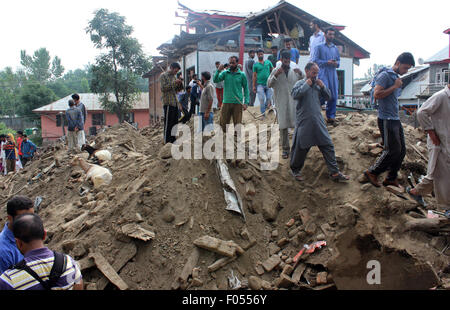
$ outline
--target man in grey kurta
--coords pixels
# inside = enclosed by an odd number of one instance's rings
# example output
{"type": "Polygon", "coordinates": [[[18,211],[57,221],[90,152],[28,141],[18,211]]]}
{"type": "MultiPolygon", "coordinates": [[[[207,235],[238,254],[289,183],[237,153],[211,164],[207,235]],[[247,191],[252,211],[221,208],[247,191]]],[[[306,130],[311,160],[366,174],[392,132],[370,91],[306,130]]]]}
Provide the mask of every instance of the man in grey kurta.
{"type": "Polygon", "coordinates": [[[334,148],[332,141],[327,129],[321,110],[320,98],[327,100],[331,97],[330,91],[318,77],[319,67],[314,63],[308,63],[305,68],[306,78],[296,83],[291,94],[297,102],[296,113],[296,125],[292,150],[291,162],[290,165],[293,174],[297,181],[302,181],[301,171],[308,153],[312,146],[318,146],[323,155],[332,179],[337,182],[342,181],[348,181],[349,177],[342,174],[339,170],[336,160],[334,148]]]}
{"type": "Polygon", "coordinates": [[[253,67],[255,63],[254,59],[255,57],[256,52],[252,49],[249,53],[249,58],[245,63],[245,74],[247,78],[247,81],[249,89],[250,97],[250,101],[249,106],[254,106],[255,101],[256,97],[256,93],[254,92],[253,91],[253,86],[252,88],[253,82],[253,67]]]}
{"type": "Polygon", "coordinates": [[[295,101],[291,95],[291,93],[296,82],[301,79],[302,75],[301,71],[296,72],[290,65],[291,61],[290,59],[291,55],[289,51],[283,51],[281,55],[281,63],[272,71],[267,83],[267,86],[274,89],[274,100],[277,111],[277,116],[280,132],[283,153],[282,157],[286,160],[289,156],[290,149],[288,129],[291,128],[295,128],[295,115],[296,117],[295,108],[295,101]]]}
{"type": "Polygon", "coordinates": [[[421,125],[428,134],[428,139],[429,161],[427,175],[421,183],[416,186],[416,188],[408,191],[417,201],[419,195],[423,196],[431,193],[434,187],[437,203],[448,210],[450,206],[450,109],[450,82],[443,90],[435,94],[426,102],[422,106],[417,113],[417,117],[421,125]]]}

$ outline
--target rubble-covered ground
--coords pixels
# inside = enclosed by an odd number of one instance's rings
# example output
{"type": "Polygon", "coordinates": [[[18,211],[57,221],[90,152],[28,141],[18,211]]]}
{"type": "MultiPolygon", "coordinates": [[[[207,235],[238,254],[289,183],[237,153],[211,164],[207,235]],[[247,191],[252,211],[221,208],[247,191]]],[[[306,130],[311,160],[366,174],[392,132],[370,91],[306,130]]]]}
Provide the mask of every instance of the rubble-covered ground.
{"type": "MultiPolygon", "coordinates": [[[[376,117],[356,112],[339,115],[340,126],[329,128],[341,169],[352,178],[348,184],[336,183],[329,179],[324,160],[316,147],[310,151],[304,170],[305,182],[296,182],[289,172],[289,160],[280,159],[280,164],[275,171],[260,171],[258,159],[229,163],[229,171],[242,198],[246,222],[240,215],[225,210],[224,192],[213,160],[174,160],[170,154],[170,146],[162,147],[162,128],[146,128],[140,132],[125,124],[113,126],[95,137],[95,146],[110,150],[113,156],[111,161],[102,165],[112,170],[113,178],[112,184],[96,189],[84,179],[84,170],[70,165],[72,157],[62,143],[50,148],[18,174],[0,178],[1,198],[4,206],[8,198],[16,194],[43,198],[38,212],[43,219],[48,233],[47,246],[71,255],[80,263],[87,289],[193,289],[210,290],[235,288],[268,289],[412,289],[449,288],[450,271],[449,220],[442,218],[426,221],[427,210],[420,207],[404,193],[404,199],[382,188],[375,188],[362,177],[362,172],[372,164],[381,151],[375,144],[380,142],[376,117]],[[368,285],[367,276],[374,267],[367,263],[379,261],[381,270],[381,285],[368,285]],[[305,253],[294,263],[294,258],[303,247],[318,241],[326,241],[326,245],[310,254],[305,253]]],[[[406,126],[407,152],[400,178],[403,185],[408,185],[408,177],[412,171],[415,181],[426,172],[426,136],[421,130],[406,126]]],[[[250,113],[244,112],[244,123],[257,122],[250,113]]],[[[436,209],[434,198],[426,197],[429,209],[436,209]]],[[[251,108],[250,112],[257,115],[257,108],[251,108]]],[[[272,115],[263,122],[272,123],[272,115]]]]}

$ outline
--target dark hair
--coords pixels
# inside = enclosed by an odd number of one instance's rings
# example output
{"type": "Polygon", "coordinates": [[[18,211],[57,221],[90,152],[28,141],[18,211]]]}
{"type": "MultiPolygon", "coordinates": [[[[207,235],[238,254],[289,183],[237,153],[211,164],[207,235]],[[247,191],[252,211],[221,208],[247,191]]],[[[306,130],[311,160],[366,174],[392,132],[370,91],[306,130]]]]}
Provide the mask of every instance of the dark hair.
{"type": "Polygon", "coordinates": [[[43,240],[45,235],[44,225],[40,217],[36,214],[22,214],[15,219],[12,226],[12,230],[15,238],[16,238],[26,243],[30,243],[32,241],[39,240],[43,240]]]}
{"type": "Polygon", "coordinates": [[[221,64],[220,61],[216,61],[215,63],[216,65],[220,65],[221,64]]]}
{"type": "Polygon", "coordinates": [[[18,134],[23,136],[23,131],[17,131],[17,135],[18,134]]]}
{"type": "Polygon", "coordinates": [[[181,68],[180,64],[176,63],[172,63],[170,66],[170,68],[175,69],[181,69],[181,68]]]}
{"type": "Polygon", "coordinates": [[[205,80],[209,81],[211,79],[211,75],[210,72],[204,71],[206,72],[202,72],[201,75],[204,79],[205,77],[205,80]]]}
{"type": "Polygon", "coordinates": [[[251,53],[256,53],[256,51],[252,49],[252,51],[251,49],[248,53],[250,54],[251,53]]]}
{"type": "Polygon", "coordinates": [[[15,196],[7,202],[7,214],[13,217],[17,216],[17,211],[26,210],[28,210],[34,207],[34,205],[32,201],[28,197],[22,196],[15,196]]]}
{"type": "Polygon", "coordinates": [[[279,48],[276,46],[272,46],[271,48],[272,50],[277,49],[279,48]]]}
{"type": "Polygon", "coordinates": [[[310,22],[315,25],[316,25],[320,28],[321,27],[321,23],[318,19],[314,19],[310,22]]]}
{"type": "Polygon", "coordinates": [[[186,86],[185,90],[187,91],[191,89],[192,87],[188,85],[189,86],[186,86]]]}
{"type": "Polygon", "coordinates": [[[263,53],[264,55],[264,50],[262,49],[258,49],[257,51],[257,55],[259,53],[263,53]]]}
{"type": "Polygon", "coordinates": [[[239,58],[236,56],[231,56],[229,59],[229,60],[233,58],[235,59],[237,63],[239,62],[239,58]]]}
{"type": "Polygon", "coordinates": [[[291,56],[291,52],[285,49],[281,51],[280,54],[280,58],[289,58],[290,60],[291,56]]]}
{"type": "Polygon", "coordinates": [[[79,100],[80,98],[80,96],[78,94],[74,94],[71,96],[73,100],[79,100]]]}
{"type": "Polygon", "coordinates": [[[412,54],[408,52],[404,52],[406,53],[402,53],[397,59],[396,62],[400,62],[400,64],[406,64],[410,65],[414,67],[415,66],[415,62],[414,58],[412,54]]]}
{"type": "Polygon", "coordinates": [[[22,136],[25,138],[29,137],[25,134],[22,136]]]}
{"type": "Polygon", "coordinates": [[[285,38],[284,42],[289,42],[293,41],[292,38],[285,38]]]}
{"type": "Polygon", "coordinates": [[[1,134],[0,137],[1,138],[6,138],[6,135],[5,134],[1,134]]]}
{"type": "Polygon", "coordinates": [[[198,75],[197,74],[193,74],[192,78],[196,78],[197,77],[198,79],[198,75]]]}
{"type": "Polygon", "coordinates": [[[336,29],[332,27],[329,27],[325,29],[325,34],[326,34],[330,31],[332,31],[336,33],[336,29]]]}
{"type": "Polygon", "coordinates": [[[75,104],[74,100],[69,100],[68,104],[69,102],[69,107],[71,107],[75,105],[75,104]]]}
{"type": "Polygon", "coordinates": [[[311,69],[313,66],[317,66],[317,64],[313,62],[308,62],[306,66],[305,67],[305,71],[307,70],[311,70],[311,69]]]}

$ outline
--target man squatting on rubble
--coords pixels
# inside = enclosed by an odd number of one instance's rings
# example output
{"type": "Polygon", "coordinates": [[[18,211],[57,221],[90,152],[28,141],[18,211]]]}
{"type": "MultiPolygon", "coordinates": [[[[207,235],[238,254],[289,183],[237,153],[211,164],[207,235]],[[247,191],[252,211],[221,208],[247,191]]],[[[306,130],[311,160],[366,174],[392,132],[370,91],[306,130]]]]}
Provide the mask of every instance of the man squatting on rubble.
{"type": "Polygon", "coordinates": [[[0,276],[0,290],[83,290],[83,282],[81,272],[78,266],[72,257],[59,253],[50,251],[44,244],[46,236],[46,232],[42,221],[38,215],[33,213],[20,215],[15,218],[12,227],[12,231],[18,248],[24,259],[9,268],[0,276]]]}
{"type": "Polygon", "coordinates": [[[296,125],[293,142],[291,161],[291,171],[297,181],[303,181],[301,174],[302,169],[308,153],[312,146],[318,146],[322,153],[330,173],[330,178],[334,181],[348,181],[349,177],[340,172],[336,160],[334,147],[321,112],[321,97],[326,100],[330,99],[331,95],[330,91],[318,77],[319,69],[317,64],[310,62],[305,67],[306,78],[296,83],[292,91],[293,98],[297,100],[296,115],[296,125]]]}
{"type": "Polygon", "coordinates": [[[409,194],[418,201],[422,201],[421,196],[431,194],[434,187],[437,203],[447,209],[450,207],[450,122],[450,82],[444,89],[434,95],[424,103],[417,113],[417,117],[420,124],[428,135],[428,139],[429,161],[427,175],[420,184],[413,189],[408,189],[409,194]]]}
{"type": "Polygon", "coordinates": [[[402,53],[397,59],[392,68],[383,68],[376,74],[375,79],[374,97],[378,100],[379,108],[378,125],[383,140],[384,148],[383,152],[374,165],[364,172],[365,175],[372,185],[379,187],[381,186],[378,180],[379,175],[389,170],[389,174],[383,183],[384,186],[400,186],[397,177],[406,153],[406,147],[403,128],[399,116],[399,104],[398,99],[401,95],[403,83],[400,76],[406,74],[410,68],[415,66],[414,56],[410,53],[402,53]]]}

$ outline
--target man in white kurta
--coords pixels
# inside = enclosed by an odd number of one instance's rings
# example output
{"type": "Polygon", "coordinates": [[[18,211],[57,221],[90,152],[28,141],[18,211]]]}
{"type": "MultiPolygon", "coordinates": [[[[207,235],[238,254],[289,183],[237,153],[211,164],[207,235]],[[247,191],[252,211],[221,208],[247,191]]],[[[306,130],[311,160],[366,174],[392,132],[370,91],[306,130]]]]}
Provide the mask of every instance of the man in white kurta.
{"type": "Polygon", "coordinates": [[[279,125],[283,152],[283,158],[286,159],[289,157],[290,148],[288,128],[295,128],[296,110],[296,105],[295,101],[291,95],[292,90],[296,82],[302,78],[302,73],[297,66],[292,67],[290,59],[291,56],[289,51],[286,52],[282,52],[281,57],[281,62],[278,63],[276,68],[272,72],[267,82],[268,86],[274,90],[274,100],[277,111],[277,117],[279,125]]]}
{"type": "Polygon", "coordinates": [[[429,161],[427,175],[422,182],[409,192],[414,197],[427,195],[431,193],[434,187],[437,203],[446,209],[450,209],[450,83],[443,90],[435,94],[426,102],[422,106],[417,113],[417,117],[420,124],[428,135],[428,139],[429,161]]]}

